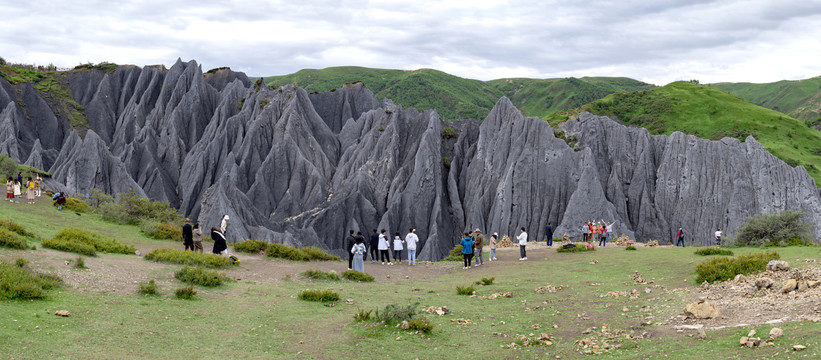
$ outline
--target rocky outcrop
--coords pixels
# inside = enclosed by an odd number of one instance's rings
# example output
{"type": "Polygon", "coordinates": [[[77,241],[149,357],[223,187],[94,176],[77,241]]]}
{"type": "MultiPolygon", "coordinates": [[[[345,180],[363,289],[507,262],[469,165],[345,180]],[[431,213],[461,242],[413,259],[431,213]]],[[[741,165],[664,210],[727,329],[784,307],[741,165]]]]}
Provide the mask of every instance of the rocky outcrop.
{"type": "Polygon", "coordinates": [[[383,229],[404,234],[413,226],[420,238],[419,257],[438,260],[452,248],[462,231],[479,227],[487,233],[514,234],[523,226],[534,240],[542,240],[546,223],[552,223],[556,233],[579,239],[583,221],[615,221],[613,237],[624,233],[632,239],[669,241],[680,226],[698,242],[707,243],[718,226],[730,236],[747,216],[790,209],[803,210],[813,222],[821,220],[821,200],[813,180],[802,167],[792,168],[771,155],[755,139],[710,141],[678,133],[667,136],[652,136],[645,129],[626,127],[609,118],[585,114],[560,126],[567,136],[558,137],[546,121],[525,117],[507,98],[501,98],[483,122],[467,120],[445,124],[434,110],[403,109],[387,100],[380,102],[360,83],[348,84],[331,92],[310,94],[295,86],[273,88],[251,82],[245,75],[222,68],[204,76],[198,63],[178,61],[170,68],[122,66],[113,71],[85,70],[66,73],[73,97],[84,108],[91,130],[81,135],[52,115],[47,105],[28,84],[11,86],[0,78],[0,149],[20,161],[54,173],[45,185],[72,193],[86,193],[95,187],[114,194],[131,190],[154,199],[167,201],[208,229],[229,214],[228,241],[253,238],[299,246],[314,245],[343,255],[346,230],[383,229]],[[572,149],[564,139],[573,136],[578,140],[572,149]],[[27,120],[18,101],[24,97],[27,120]]]}

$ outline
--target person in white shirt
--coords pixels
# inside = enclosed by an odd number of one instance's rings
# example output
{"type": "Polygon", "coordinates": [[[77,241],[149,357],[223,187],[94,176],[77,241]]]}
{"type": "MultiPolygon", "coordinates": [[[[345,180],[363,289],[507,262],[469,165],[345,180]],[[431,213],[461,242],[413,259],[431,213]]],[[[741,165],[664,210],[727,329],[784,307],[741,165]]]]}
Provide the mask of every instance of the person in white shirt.
{"type": "Polygon", "coordinates": [[[386,233],[386,229],[381,229],[381,233],[379,237],[378,247],[382,264],[384,265],[387,257],[388,266],[392,264],[389,252],[389,244],[386,233]]]}
{"type": "Polygon", "coordinates": [[[520,260],[527,260],[526,253],[526,247],[528,235],[526,232],[524,226],[523,228],[522,226],[520,235],[516,236],[519,244],[520,250],[520,260]]]}
{"type": "Polygon", "coordinates": [[[407,247],[408,255],[408,265],[416,265],[416,252],[417,244],[419,240],[417,235],[415,233],[415,228],[410,228],[408,233],[405,238],[405,242],[407,247]]]}
{"type": "Polygon", "coordinates": [[[719,227],[715,233],[715,236],[716,246],[720,246],[721,244],[721,240],[722,232],[720,228],[719,227]]]}
{"type": "Polygon", "coordinates": [[[394,260],[395,262],[400,263],[401,263],[401,251],[403,250],[403,246],[404,240],[401,239],[400,234],[399,232],[396,232],[395,235],[393,242],[394,260]]]}

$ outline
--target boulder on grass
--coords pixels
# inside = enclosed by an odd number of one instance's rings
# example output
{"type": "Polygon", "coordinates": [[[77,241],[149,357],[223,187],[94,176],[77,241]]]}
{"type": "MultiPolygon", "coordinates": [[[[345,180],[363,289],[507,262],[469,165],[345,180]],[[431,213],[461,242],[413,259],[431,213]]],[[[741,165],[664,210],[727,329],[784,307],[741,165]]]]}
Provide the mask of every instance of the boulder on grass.
{"type": "Polygon", "coordinates": [[[704,319],[716,318],[720,317],[720,313],[715,304],[709,301],[703,300],[699,300],[698,302],[689,304],[684,308],[684,314],[687,318],[704,319]]]}

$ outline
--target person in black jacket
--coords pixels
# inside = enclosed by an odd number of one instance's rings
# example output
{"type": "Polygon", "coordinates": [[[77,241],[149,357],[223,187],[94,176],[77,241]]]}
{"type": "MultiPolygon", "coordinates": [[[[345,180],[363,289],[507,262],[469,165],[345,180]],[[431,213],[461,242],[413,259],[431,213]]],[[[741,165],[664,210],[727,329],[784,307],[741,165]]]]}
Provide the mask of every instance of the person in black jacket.
{"type": "Polygon", "coordinates": [[[211,236],[214,241],[214,245],[212,251],[213,254],[222,255],[225,251],[227,254],[227,245],[225,237],[216,227],[211,227],[211,236]]]}
{"type": "Polygon", "coordinates": [[[548,246],[552,246],[553,244],[553,235],[552,222],[550,222],[546,225],[545,229],[546,233],[546,245],[548,246]]]}
{"type": "Polygon", "coordinates": [[[372,263],[376,261],[378,256],[378,250],[379,236],[376,229],[373,229],[373,232],[370,236],[369,241],[370,239],[369,250],[370,254],[372,259],[371,258],[372,263]]]}
{"type": "Polygon", "coordinates": [[[185,223],[182,228],[182,235],[183,241],[185,248],[184,250],[189,250],[193,251],[194,249],[193,236],[193,232],[192,227],[190,223],[190,219],[186,218],[185,223]]]}
{"type": "Polygon", "coordinates": [[[346,239],[347,248],[346,248],[349,258],[349,263],[348,270],[351,270],[352,268],[353,255],[351,251],[355,243],[354,230],[350,230],[349,235],[346,239]]]}

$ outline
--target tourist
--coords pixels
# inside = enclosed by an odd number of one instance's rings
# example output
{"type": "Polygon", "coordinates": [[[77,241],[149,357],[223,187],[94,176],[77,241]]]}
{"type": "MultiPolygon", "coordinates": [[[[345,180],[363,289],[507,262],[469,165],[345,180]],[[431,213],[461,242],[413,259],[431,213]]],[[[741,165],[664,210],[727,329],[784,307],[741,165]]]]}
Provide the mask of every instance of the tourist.
{"type": "Polygon", "coordinates": [[[483,264],[483,253],[484,237],[478,228],[474,231],[475,237],[474,246],[475,248],[476,266],[479,266],[483,264]]]}
{"type": "Polygon", "coordinates": [[[202,237],[202,231],[198,223],[195,223],[193,227],[193,237],[194,251],[196,251],[200,253],[203,253],[202,237]]]}
{"type": "Polygon", "coordinates": [[[676,235],[677,239],[676,246],[678,247],[680,243],[681,245],[681,247],[685,247],[684,244],[684,233],[682,228],[679,228],[677,233],[676,235]]]}
{"type": "Polygon", "coordinates": [[[349,261],[348,270],[352,270],[353,254],[351,251],[353,248],[356,239],[354,235],[354,230],[349,230],[349,234],[345,241],[347,245],[347,249],[349,257],[349,261]]]}
{"type": "Polygon", "coordinates": [[[39,173],[37,173],[35,179],[35,194],[37,197],[41,197],[42,191],[42,178],[39,173]]]}
{"type": "Polygon", "coordinates": [[[471,267],[471,263],[473,256],[473,247],[474,245],[473,240],[470,235],[470,233],[465,233],[465,238],[461,240],[462,251],[464,263],[463,269],[468,269],[471,267]]]}
{"type": "Polygon", "coordinates": [[[220,229],[219,227],[220,232],[224,235],[225,234],[227,230],[227,226],[229,219],[229,215],[225,214],[221,222],[220,229]]]}
{"type": "Polygon", "coordinates": [[[404,240],[401,239],[400,234],[399,232],[396,232],[395,235],[393,242],[394,260],[397,264],[401,264],[401,251],[403,250],[403,246],[404,240]]]}
{"type": "Polygon", "coordinates": [[[405,238],[405,242],[407,246],[408,256],[408,265],[412,266],[416,265],[416,254],[417,244],[419,240],[414,228],[410,228],[408,233],[405,238]]]}
{"type": "Polygon", "coordinates": [[[364,256],[366,256],[366,247],[364,244],[364,238],[360,232],[355,239],[355,243],[350,252],[353,254],[353,270],[361,272],[364,272],[364,256]]]}
{"type": "Polygon", "coordinates": [[[376,229],[373,229],[373,233],[370,235],[369,242],[369,252],[371,257],[371,261],[372,263],[376,261],[378,256],[378,252],[379,236],[376,229]]]}
{"type": "Polygon", "coordinates": [[[720,228],[719,227],[715,233],[715,238],[716,246],[720,246],[721,244],[721,240],[722,232],[720,228]]]}
{"type": "Polygon", "coordinates": [[[390,248],[386,233],[386,229],[382,228],[379,237],[378,249],[379,249],[381,261],[382,265],[385,265],[387,258],[387,265],[393,265],[390,258],[389,250],[390,248]]]}
{"type": "Polygon", "coordinates": [[[53,201],[53,206],[57,206],[57,210],[62,210],[63,207],[66,203],[66,198],[64,194],[59,192],[54,194],[53,198],[54,202],[53,201]]]}
{"type": "Polygon", "coordinates": [[[24,183],[23,182],[23,179],[22,172],[18,172],[17,179],[20,184],[24,183]]]}
{"type": "Polygon", "coordinates": [[[552,222],[547,222],[549,223],[545,226],[546,236],[546,246],[548,246],[552,247],[553,243],[553,235],[552,222]]]}
{"type": "Polygon", "coordinates": [[[184,246],[184,251],[190,250],[193,251],[194,249],[193,236],[193,232],[192,227],[190,223],[190,219],[186,217],[185,223],[182,227],[182,235],[184,246]]]}
{"type": "Polygon", "coordinates": [[[585,222],[582,228],[582,240],[583,242],[587,242],[588,238],[588,234],[590,231],[589,222],[585,222]]]}
{"type": "Polygon", "coordinates": [[[7,198],[10,202],[14,202],[13,182],[12,177],[8,177],[7,184],[6,182],[7,190],[7,198]]]}
{"type": "Polygon", "coordinates": [[[593,221],[589,221],[588,224],[588,238],[587,240],[592,242],[594,238],[595,230],[595,222],[593,221]]]}
{"type": "Polygon", "coordinates": [[[490,248],[489,261],[497,260],[495,254],[496,256],[497,241],[498,237],[498,233],[493,233],[493,234],[490,238],[490,248]]]}
{"type": "Polygon", "coordinates": [[[215,227],[211,227],[211,236],[214,241],[212,252],[214,254],[220,255],[227,254],[227,245],[226,240],[224,234],[220,230],[215,227]]]}
{"type": "Polygon", "coordinates": [[[520,260],[527,260],[526,252],[526,248],[528,235],[526,232],[524,226],[523,228],[522,226],[520,235],[516,236],[519,244],[520,250],[520,260]]]}
{"type": "Polygon", "coordinates": [[[34,204],[35,202],[35,186],[34,182],[31,177],[28,177],[28,180],[26,184],[26,191],[27,203],[30,204],[34,204]]]}
{"type": "Polygon", "coordinates": [[[597,234],[599,238],[599,246],[606,246],[606,229],[602,222],[599,222],[596,228],[597,234]]]}
{"type": "Polygon", "coordinates": [[[13,188],[15,203],[19,202],[19,201],[21,194],[21,181],[19,181],[15,179],[14,181],[13,188]]]}
{"type": "Polygon", "coordinates": [[[605,244],[606,244],[607,238],[612,232],[612,226],[616,223],[615,219],[612,223],[608,224],[607,223],[603,218],[602,221],[603,226],[604,224],[604,229],[602,230],[603,242],[605,244]]]}

